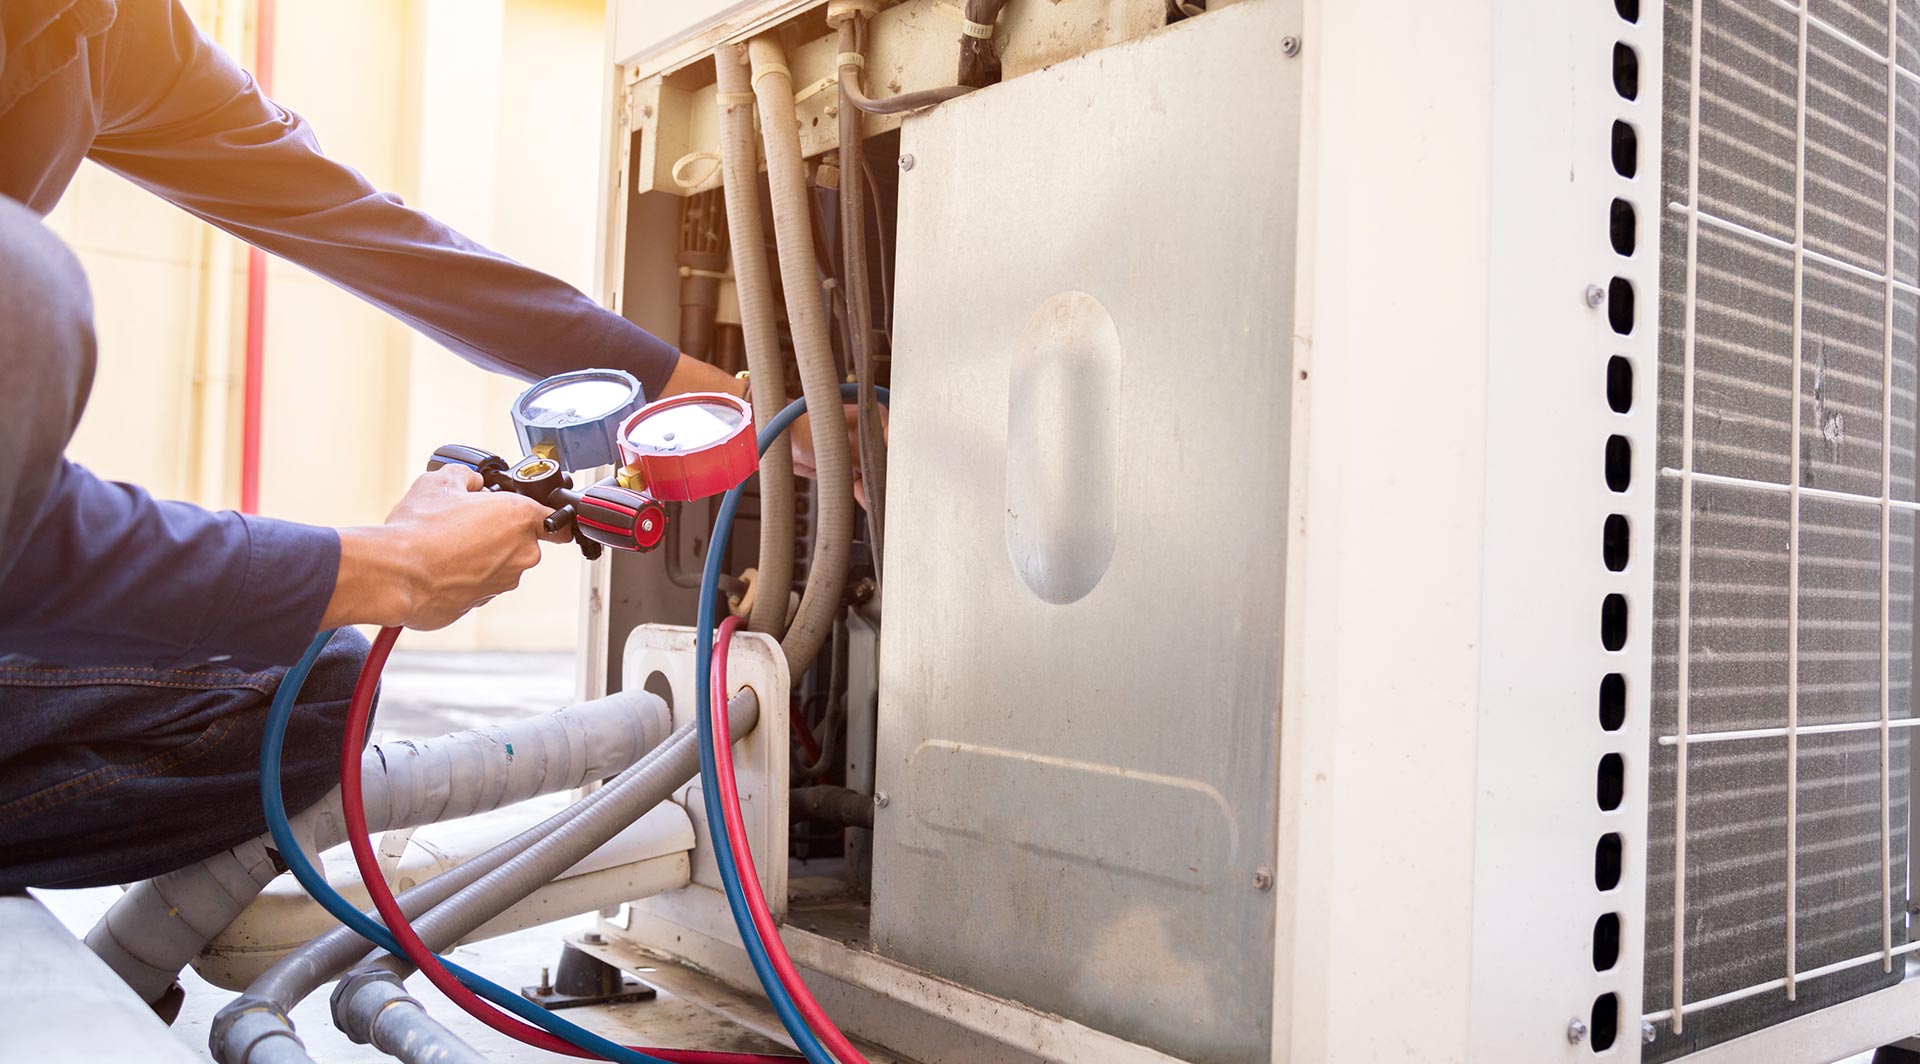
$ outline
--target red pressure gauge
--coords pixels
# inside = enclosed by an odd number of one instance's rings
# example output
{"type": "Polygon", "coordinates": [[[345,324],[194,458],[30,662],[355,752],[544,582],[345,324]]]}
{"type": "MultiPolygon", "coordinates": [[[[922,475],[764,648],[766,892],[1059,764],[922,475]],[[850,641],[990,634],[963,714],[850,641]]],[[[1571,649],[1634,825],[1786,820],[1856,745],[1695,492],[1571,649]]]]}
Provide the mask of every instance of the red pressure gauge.
{"type": "Polygon", "coordinates": [[[661,501],[689,501],[726,492],[749,477],[757,468],[757,447],[751,408],[743,399],[723,393],[687,393],[662,399],[638,410],[621,424],[616,442],[625,464],[639,472],[648,496],[661,501]]]}

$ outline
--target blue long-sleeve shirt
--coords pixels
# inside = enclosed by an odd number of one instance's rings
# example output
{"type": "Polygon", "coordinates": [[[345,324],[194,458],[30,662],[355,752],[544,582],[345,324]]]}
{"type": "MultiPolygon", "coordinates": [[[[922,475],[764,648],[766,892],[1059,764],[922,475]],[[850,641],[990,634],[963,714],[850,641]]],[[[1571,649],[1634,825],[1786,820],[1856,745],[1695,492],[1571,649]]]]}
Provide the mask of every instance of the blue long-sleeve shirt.
{"type": "MultiPolygon", "coordinates": [[[[44,216],[87,157],[243,240],[292,261],[382,308],[474,363],[530,380],[585,365],[628,369],[656,396],[677,360],[677,351],[557,279],[499,256],[371,186],[359,173],[324,156],[309,125],[262,94],[246,71],[198,32],[176,0],[5,0],[0,3],[0,192],[44,216]]],[[[295,658],[320,621],[337,576],[340,543],[332,530],[154,500],[138,488],[107,482],[60,457],[42,469],[20,469],[30,426],[0,424],[0,444],[11,465],[0,465],[0,650],[69,663],[155,664],[225,660],[244,667],[285,662],[295,658]]],[[[0,375],[16,360],[49,356],[35,351],[0,351],[0,375]]]]}

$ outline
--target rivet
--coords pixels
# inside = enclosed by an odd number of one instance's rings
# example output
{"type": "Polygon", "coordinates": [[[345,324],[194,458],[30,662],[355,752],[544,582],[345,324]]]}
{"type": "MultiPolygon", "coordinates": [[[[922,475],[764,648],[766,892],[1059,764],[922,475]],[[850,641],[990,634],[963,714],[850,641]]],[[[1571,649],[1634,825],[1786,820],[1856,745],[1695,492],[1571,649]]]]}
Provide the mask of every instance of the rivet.
{"type": "Polygon", "coordinates": [[[1578,1045],[1584,1041],[1588,1032],[1588,1026],[1585,1021],[1575,1018],[1569,1022],[1566,1031],[1567,1041],[1571,1044],[1578,1045]]]}
{"type": "Polygon", "coordinates": [[[1587,287],[1585,291],[1585,303],[1591,308],[1599,308],[1605,300],[1605,291],[1601,286],[1594,284],[1587,287]]]}
{"type": "Polygon", "coordinates": [[[890,798],[885,791],[876,791],[874,795],[874,803],[877,808],[886,808],[890,803],[890,798]]]}
{"type": "Polygon", "coordinates": [[[1256,890],[1264,892],[1270,890],[1273,884],[1273,875],[1269,868],[1262,866],[1254,871],[1252,881],[1256,890]]]}
{"type": "Polygon", "coordinates": [[[1280,42],[1280,47],[1283,55],[1290,58],[1298,55],[1301,45],[1299,38],[1295,36],[1289,35],[1283,37],[1280,42]]]}
{"type": "Polygon", "coordinates": [[[909,171],[913,169],[915,165],[915,159],[913,155],[909,153],[900,155],[898,161],[899,168],[903,171],[909,171]]]}

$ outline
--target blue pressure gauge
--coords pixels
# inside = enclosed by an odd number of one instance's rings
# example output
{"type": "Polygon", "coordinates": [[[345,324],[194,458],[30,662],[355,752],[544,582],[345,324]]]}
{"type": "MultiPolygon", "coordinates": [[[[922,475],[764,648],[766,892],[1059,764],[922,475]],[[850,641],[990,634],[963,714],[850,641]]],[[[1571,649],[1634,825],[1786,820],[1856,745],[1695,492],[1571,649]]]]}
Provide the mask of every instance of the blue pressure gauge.
{"type": "Polygon", "coordinates": [[[513,404],[512,417],[523,453],[550,458],[568,471],[621,463],[616,441],[620,424],[643,405],[644,397],[637,379],[622,370],[590,369],[554,375],[529,387],[513,404]]]}

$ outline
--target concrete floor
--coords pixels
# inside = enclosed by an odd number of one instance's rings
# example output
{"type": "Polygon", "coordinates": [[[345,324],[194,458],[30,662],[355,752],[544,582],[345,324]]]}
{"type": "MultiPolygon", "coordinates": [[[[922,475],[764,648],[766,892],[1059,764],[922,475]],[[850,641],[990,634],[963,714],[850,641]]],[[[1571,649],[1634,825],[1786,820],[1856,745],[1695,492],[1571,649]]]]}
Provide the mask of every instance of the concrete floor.
{"type": "MultiPolygon", "coordinates": [[[[542,712],[574,700],[573,658],[566,654],[464,654],[395,652],[386,670],[375,738],[428,736],[542,712]]],[[[663,992],[651,1002],[568,1010],[566,1018],[623,1043],[786,1054],[792,1050],[744,1029],[699,1006],[663,992]]],[[[563,935],[591,928],[594,917],[585,915],[454,950],[448,957],[504,985],[516,988],[538,982],[541,967],[557,962],[563,935]]],[[[355,1045],[332,1027],[325,989],[292,1012],[298,1031],[315,1059],[329,1064],[370,1064],[392,1060],[370,1046],[355,1045]]],[[[407,986],[436,1016],[491,1059],[508,1064],[561,1059],[514,1043],[459,1012],[418,975],[407,986]]],[[[181,976],[187,998],[172,1033],[209,1061],[206,1044],[211,1017],[235,995],[208,983],[189,970],[181,976]]],[[[76,935],[84,934],[119,894],[117,887],[90,890],[34,892],[76,935]]]]}

